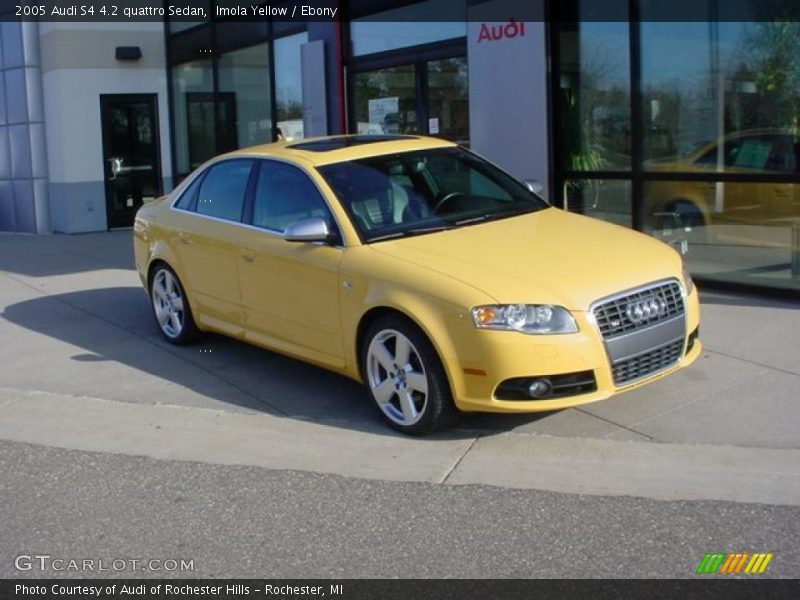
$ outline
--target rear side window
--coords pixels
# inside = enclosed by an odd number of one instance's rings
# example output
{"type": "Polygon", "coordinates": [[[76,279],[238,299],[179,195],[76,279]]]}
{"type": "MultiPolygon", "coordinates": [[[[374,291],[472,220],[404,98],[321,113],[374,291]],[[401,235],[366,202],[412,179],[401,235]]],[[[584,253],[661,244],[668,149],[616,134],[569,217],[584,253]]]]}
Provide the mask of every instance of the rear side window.
{"type": "Polygon", "coordinates": [[[237,222],[241,220],[246,191],[253,162],[252,160],[230,160],[213,165],[205,176],[200,186],[197,199],[196,213],[237,222]]]}
{"type": "Polygon", "coordinates": [[[201,174],[195,178],[189,186],[183,193],[178,201],[175,205],[175,207],[183,210],[192,210],[193,202],[197,196],[198,190],[203,180],[203,175],[201,174]]]}

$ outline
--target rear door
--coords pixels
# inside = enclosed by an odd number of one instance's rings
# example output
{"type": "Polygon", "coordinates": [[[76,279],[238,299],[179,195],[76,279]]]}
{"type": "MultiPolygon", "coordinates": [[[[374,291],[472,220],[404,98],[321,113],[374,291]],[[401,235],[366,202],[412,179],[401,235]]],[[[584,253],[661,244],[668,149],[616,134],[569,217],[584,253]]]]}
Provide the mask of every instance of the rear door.
{"type": "Polygon", "coordinates": [[[234,335],[242,333],[243,320],[240,302],[239,279],[240,244],[245,228],[242,223],[243,208],[254,162],[252,159],[233,159],[215,163],[202,175],[202,179],[187,190],[187,196],[178,201],[172,244],[182,267],[184,284],[190,288],[196,305],[196,318],[203,324],[234,335]]]}

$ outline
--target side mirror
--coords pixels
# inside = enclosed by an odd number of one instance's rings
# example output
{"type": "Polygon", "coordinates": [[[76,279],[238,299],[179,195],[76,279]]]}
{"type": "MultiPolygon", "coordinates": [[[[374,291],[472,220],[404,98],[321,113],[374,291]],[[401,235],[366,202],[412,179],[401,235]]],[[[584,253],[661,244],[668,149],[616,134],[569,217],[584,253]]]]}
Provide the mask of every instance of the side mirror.
{"type": "Polygon", "coordinates": [[[329,228],[325,220],[319,217],[313,217],[294,222],[289,225],[284,232],[283,236],[286,241],[295,242],[329,242],[331,237],[329,228]]]}

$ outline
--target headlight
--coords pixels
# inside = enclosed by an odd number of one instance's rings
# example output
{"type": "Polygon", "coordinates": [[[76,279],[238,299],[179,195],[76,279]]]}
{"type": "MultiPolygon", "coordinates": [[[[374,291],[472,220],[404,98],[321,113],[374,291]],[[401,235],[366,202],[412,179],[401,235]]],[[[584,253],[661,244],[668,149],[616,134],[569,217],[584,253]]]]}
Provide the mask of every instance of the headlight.
{"type": "Polygon", "coordinates": [[[694,288],[694,283],[692,278],[687,267],[684,262],[683,267],[682,275],[686,292],[687,295],[691,294],[694,288]]]}
{"type": "Polygon", "coordinates": [[[529,334],[560,334],[577,332],[578,328],[572,315],[565,308],[549,305],[539,305],[512,304],[508,305],[487,305],[474,307],[471,312],[475,326],[482,329],[489,329],[517,331],[529,334]]]}

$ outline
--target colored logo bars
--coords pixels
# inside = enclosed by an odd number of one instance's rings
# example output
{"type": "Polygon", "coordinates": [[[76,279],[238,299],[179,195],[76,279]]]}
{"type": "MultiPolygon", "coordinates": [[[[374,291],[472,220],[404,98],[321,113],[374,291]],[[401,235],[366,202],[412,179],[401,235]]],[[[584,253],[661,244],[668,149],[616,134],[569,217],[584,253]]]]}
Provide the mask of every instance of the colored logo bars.
{"type": "Polygon", "coordinates": [[[696,571],[699,574],[738,574],[742,572],[745,574],[763,574],[767,567],[773,557],[773,553],[753,553],[742,552],[738,553],[706,553],[696,571]]]}

